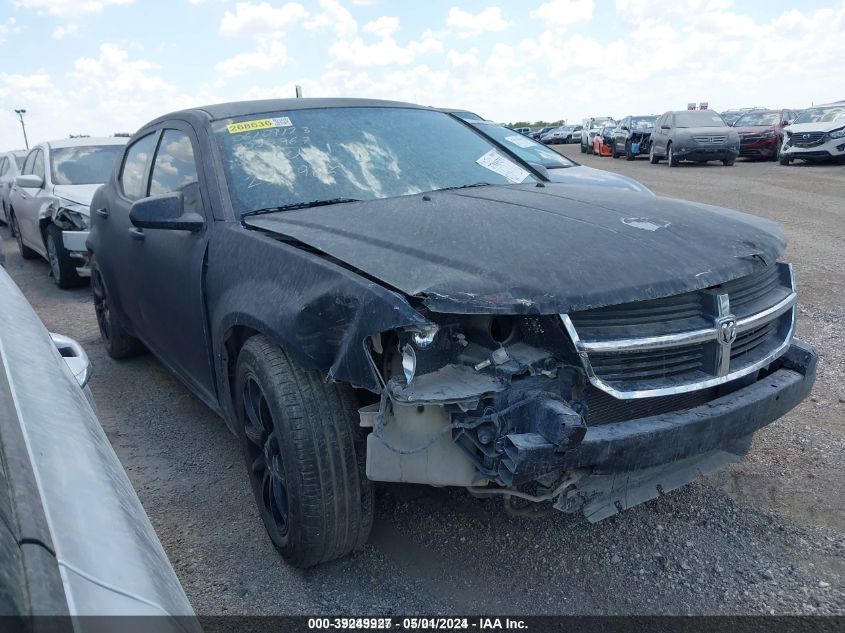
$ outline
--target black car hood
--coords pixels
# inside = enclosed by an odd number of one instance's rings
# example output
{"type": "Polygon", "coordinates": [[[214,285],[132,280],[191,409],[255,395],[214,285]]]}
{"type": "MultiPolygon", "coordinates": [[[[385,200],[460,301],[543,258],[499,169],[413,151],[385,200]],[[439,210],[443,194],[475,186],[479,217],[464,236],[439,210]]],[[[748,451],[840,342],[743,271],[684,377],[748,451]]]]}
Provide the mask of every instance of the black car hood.
{"type": "Polygon", "coordinates": [[[745,275],[776,260],[787,244],[776,223],[727,209],[627,191],[546,183],[545,188],[532,185],[495,186],[327,206],[248,217],[243,224],[333,257],[341,263],[406,294],[423,298],[426,306],[437,312],[472,313],[552,314],[671,295],[715,285],[745,275]]]}

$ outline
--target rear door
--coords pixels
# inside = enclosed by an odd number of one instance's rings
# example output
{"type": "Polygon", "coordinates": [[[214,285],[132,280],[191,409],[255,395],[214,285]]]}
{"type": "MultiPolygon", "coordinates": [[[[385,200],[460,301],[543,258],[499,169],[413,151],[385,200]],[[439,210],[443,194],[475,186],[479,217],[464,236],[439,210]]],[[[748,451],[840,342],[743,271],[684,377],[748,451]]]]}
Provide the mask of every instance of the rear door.
{"type": "Polygon", "coordinates": [[[162,132],[152,164],[148,187],[148,196],[178,192],[183,195],[185,212],[194,212],[206,219],[206,226],[199,231],[129,228],[133,241],[131,254],[136,283],[138,329],[144,342],[201,397],[211,404],[216,403],[203,288],[203,274],[209,229],[212,220],[205,184],[199,176],[195,158],[198,154],[195,133],[188,124],[180,122],[168,122],[162,132]]]}
{"type": "Polygon", "coordinates": [[[111,300],[111,309],[118,311],[118,320],[132,332],[136,330],[137,301],[135,264],[133,254],[137,249],[138,245],[131,232],[132,226],[129,219],[129,212],[133,202],[146,196],[150,166],[160,132],[153,131],[130,144],[124,153],[115,188],[109,187],[109,195],[97,199],[98,204],[93,205],[91,212],[92,221],[96,223],[98,237],[95,254],[111,300]]]}

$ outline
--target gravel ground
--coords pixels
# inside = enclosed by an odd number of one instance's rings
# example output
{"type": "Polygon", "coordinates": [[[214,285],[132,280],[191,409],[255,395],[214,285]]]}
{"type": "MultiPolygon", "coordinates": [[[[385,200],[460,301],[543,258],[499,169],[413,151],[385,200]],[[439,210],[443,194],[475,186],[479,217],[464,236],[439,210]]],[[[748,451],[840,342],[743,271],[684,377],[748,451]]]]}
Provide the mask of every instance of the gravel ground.
{"type": "Polygon", "coordinates": [[[685,165],[678,169],[579,155],[577,145],[555,147],[579,161],[634,176],[660,194],[728,206],[778,220],[792,241],[786,258],[796,263],[800,290],[799,335],[818,347],[821,359],[815,394],[786,417],[757,434],[750,456],[732,468],[595,525],[557,512],[538,522],[508,518],[497,501],[474,499],[461,491],[413,486],[379,485],[374,532],[364,552],[305,572],[286,567],[264,533],[252,499],[235,440],[218,420],[150,355],[119,363],[107,358],[100,344],[89,290],[59,291],[50,281],[46,262],[21,260],[12,241],[4,241],[8,269],[50,329],[76,337],[86,347],[96,368],[91,384],[103,424],[138,493],[196,611],[201,614],[425,613],[596,614],[845,614],[845,486],[845,391],[845,255],[845,166],[781,167],[775,164],[738,162],[735,167],[685,165]]]}

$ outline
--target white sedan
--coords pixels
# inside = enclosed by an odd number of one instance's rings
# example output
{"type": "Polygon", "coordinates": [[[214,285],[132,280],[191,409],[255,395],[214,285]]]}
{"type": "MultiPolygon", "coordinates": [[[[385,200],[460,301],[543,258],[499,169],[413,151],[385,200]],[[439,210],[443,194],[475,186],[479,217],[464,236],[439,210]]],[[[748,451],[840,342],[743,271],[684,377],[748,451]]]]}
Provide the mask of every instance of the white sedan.
{"type": "Polygon", "coordinates": [[[107,181],[127,139],[123,138],[77,138],[43,143],[33,148],[27,155],[20,175],[16,176],[9,200],[9,218],[12,231],[17,238],[21,256],[27,260],[41,255],[50,263],[52,276],[60,288],[78,287],[89,274],[87,249],[85,243],[88,233],[91,198],[98,187],[107,181]]]}

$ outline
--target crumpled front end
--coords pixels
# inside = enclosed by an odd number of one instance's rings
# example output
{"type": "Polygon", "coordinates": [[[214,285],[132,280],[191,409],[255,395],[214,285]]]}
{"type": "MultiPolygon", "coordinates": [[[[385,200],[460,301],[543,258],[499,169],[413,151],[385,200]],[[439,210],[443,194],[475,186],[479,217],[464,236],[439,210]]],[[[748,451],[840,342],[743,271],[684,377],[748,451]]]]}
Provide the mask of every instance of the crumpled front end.
{"type": "Polygon", "coordinates": [[[816,352],[793,339],[795,296],[791,267],[778,263],[719,286],[660,299],[557,315],[516,316],[450,315],[422,310],[429,323],[369,337],[367,348],[382,387],[379,401],[361,409],[361,425],[373,428],[367,439],[367,475],[374,480],[465,486],[477,495],[502,495],[511,511],[532,512],[530,502],[553,502],[557,510],[581,511],[595,521],[684,484],[744,454],[752,433],[792,409],[808,394],[815,377],[816,352]]]}
{"type": "Polygon", "coordinates": [[[49,211],[52,223],[62,229],[62,240],[64,248],[68,251],[68,255],[78,264],[76,270],[79,276],[90,277],[90,253],[87,248],[86,243],[89,234],[90,218],[90,211],[89,206],[58,197],[50,204],[49,211]]]}

